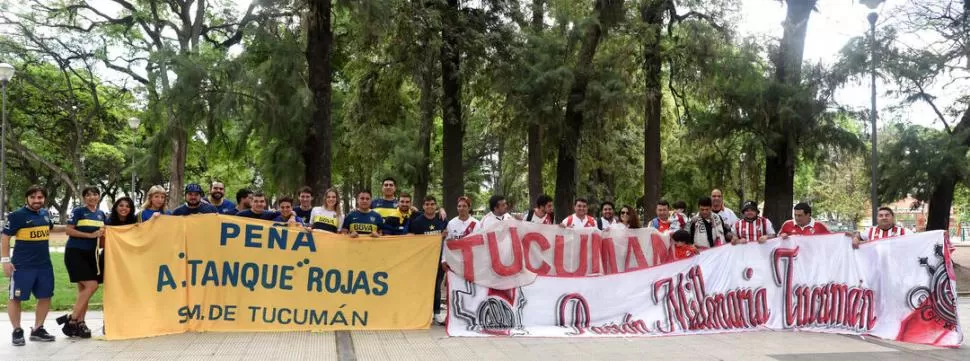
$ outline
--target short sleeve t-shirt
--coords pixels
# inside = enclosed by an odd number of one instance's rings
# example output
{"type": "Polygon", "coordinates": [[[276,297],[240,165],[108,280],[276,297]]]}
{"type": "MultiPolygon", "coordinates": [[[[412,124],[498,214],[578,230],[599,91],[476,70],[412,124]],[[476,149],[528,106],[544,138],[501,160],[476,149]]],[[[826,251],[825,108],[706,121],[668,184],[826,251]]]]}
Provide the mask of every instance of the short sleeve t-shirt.
{"type": "Polygon", "coordinates": [[[792,220],[788,220],[784,222],[779,232],[780,233],[784,233],[790,235],[810,235],[829,234],[830,232],[824,224],[817,222],[813,219],[804,227],[800,227],[792,220]]]}
{"type": "Polygon", "coordinates": [[[223,199],[221,204],[217,205],[211,204],[213,207],[217,209],[219,214],[232,214],[236,213],[236,204],[229,200],[223,199]]]}
{"type": "MultiPolygon", "coordinates": [[[[92,211],[86,207],[79,207],[72,210],[71,214],[67,221],[67,225],[73,225],[77,231],[88,233],[96,232],[103,227],[106,217],[104,212],[99,209],[92,211]]],[[[88,250],[92,250],[96,248],[98,242],[97,238],[72,237],[69,237],[65,247],[68,248],[74,248],[88,250]]]]}
{"type": "Polygon", "coordinates": [[[391,214],[397,211],[398,205],[399,204],[397,199],[388,200],[381,198],[377,198],[372,200],[371,209],[380,215],[384,219],[388,218],[391,214]]]}
{"type": "Polygon", "coordinates": [[[208,203],[200,202],[199,206],[194,208],[190,208],[186,203],[172,211],[171,215],[178,216],[185,216],[197,214],[206,214],[219,213],[218,209],[208,203]]]}
{"type": "Polygon", "coordinates": [[[154,210],[150,209],[144,209],[140,214],[139,212],[138,218],[139,222],[146,222],[150,220],[155,214],[164,215],[167,213],[163,211],[154,210]]]}
{"type": "Polygon", "coordinates": [[[295,222],[302,224],[302,220],[295,213],[291,213],[291,215],[285,218],[281,212],[277,212],[277,216],[271,221],[278,222],[289,222],[289,217],[293,217],[295,218],[295,222]]]}
{"type": "Polygon", "coordinates": [[[336,213],[336,211],[328,210],[323,207],[314,207],[311,213],[311,217],[310,218],[313,229],[316,229],[334,233],[338,232],[343,222],[343,216],[336,213]]]}
{"type": "Polygon", "coordinates": [[[429,220],[423,213],[419,213],[412,218],[408,224],[408,233],[413,234],[422,234],[427,235],[440,234],[446,232],[447,223],[436,214],[429,220]]]}
{"type": "Polygon", "coordinates": [[[359,234],[369,234],[379,232],[384,222],[383,219],[379,213],[373,210],[365,213],[358,210],[354,210],[347,215],[343,222],[341,229],[345,229],[349,231],[354,231],[359,234]]]}
{"type": "Polygon", "coordinates": [[[48,268],[52,266],[50,259],[49,246],[49,235],[53,225],[46,209],[41,209],[36,212],[24,207],[9,214],[3,229],[2,234],[15,238],[15,243],[11,261],[15,268],[22,269],[48,268]]]}
{"type": "Polygon", "coordinates": [[[299,219],[297,221],[305,225],[310,225],[312,218],[312,212],[315,207],[310,207],[312,208],[304,210],[300,206],[295,206],[294,211],[299,219]]]}
{"type": "Polygon", "coordinates": [[[257,214],[250,209],[239,212],[236,216],[241,217],[254,219],[258,219],[272,221],[277,218],[280,214],[279,212],[271,211],[264,211],[257,214]]]}

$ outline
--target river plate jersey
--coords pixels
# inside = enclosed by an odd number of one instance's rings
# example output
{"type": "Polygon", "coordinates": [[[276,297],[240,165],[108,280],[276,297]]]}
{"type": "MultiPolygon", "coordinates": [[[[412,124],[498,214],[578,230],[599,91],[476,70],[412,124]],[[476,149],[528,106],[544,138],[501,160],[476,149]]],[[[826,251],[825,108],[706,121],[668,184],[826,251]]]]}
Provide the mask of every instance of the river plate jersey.
{"type": "Polygon", "coordinates": [[[22,269],[51,267],[49,248],[49,235],[53,225],[46,209],[41,209],[36,212],[24,207],[8,214],[7,221],[3,229],[3,234],[14,238],[15,242],[11,262],[16,268],[22,269]]]}
{"type": "MultiPolygon", "coordinates": [[[[98,231],[104,226],[104,222],[106,218],[104,212],[99,209],[92,211],[86,207],[78,207],[73,210],[67,222],[68,225],[73,225],[78,232],[91,233],[98,231]]],[[[97,238],[69,237],[65,248],[73,248],[89,250],[95,249],[97,245],[97,238]]]]}
{"type": "Polygon", "coordinates": [[[379,213],[373,210],[365,213],[358,210],[354,210],[347,215],[341,228],[361,234],[370,234],[379,231],[382,227],[383,223],[383,219],[379,213]]]}

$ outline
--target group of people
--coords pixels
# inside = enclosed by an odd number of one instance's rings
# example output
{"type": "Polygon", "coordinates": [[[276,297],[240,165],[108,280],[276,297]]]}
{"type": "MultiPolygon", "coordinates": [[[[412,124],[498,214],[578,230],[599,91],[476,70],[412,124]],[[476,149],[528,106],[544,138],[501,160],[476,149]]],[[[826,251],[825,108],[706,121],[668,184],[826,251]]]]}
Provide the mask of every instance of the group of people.
{"type": "MultiPolygon", "coordinates": [[[[533,208],[524,213],[512,214],[505,196],[493,195],[488,200],[488,212],[480,221],[472,216],[472,198],[463,195],[457,201],[457,215],[449,220],[433,196],[423,197],[420,210],[413,206],[411,195],[405,192],[398,193],[395,178],[383,179],[381,197],[374,199],[368,190],[356,193],[355,208],[344,216],[341,208],[338,190],[332,188],[325,191],[322,205],[313,207],[314,193],[310,187],[301,188],[297,198],[283,197],[276,200],[276,210],[269,209],[267,195],[246,189],[237,190],[234,202],[224,199],[225,187],[221,182],[211,182],[208,198],[200,184],[188,184],[184,190],[185,203],[170,211],[165,209],[168,194],[162,186],[151,186],[139,213],[132,198],[122,197],[116,200],[107,215],[99,209],[101,194],[96,187],[82,189],[83,206],[73,209],[67,223],[64,261],[71,282],[77,284],[77,297],[71,312],[56,318],[67,337],[91,338],[91,331],[84,322],[89,301],[103,281],[104,225],[127,225],[147,221],[161,215],[181,216],[215,213],[284,223],[296,227],[345,234],[351,237],[413,234],[440,235],[443,241],[459,239],[492,224],[513,219],[540,224],[556,225],[553,215],[553,199],[546,195],[537,196],[533,208]]],[[[562,219],[558,226],[571,229],[594,228],[605,231],[646,227],[671,233],[676,258],[690,257],[703,250],[728,244],[761,243],[777,236],[828,234],[827,226],[812,219],[812,207],[805,203],[795,204],[793,211],[794,219],[785,221],[777,234],[771,221],[761,215],[756,202],[748,201],[743,204],[740,218],[724,204],[722,192],[716,189],[697,201],[698,213],[692,216],[686,214],[686,203],[661,201],[656,204],[656,217],[642,226],[635,207],[623,204],[617,216],[613,202],[601,202],[599,217],[590,214],[589,203],[585,198],[574,199],[574,213],[562,219]]],[[[32,186],[25,192],[25,206],[10,213],[3,228],[0,255],[4,273],[11,280],[8,311],[13,328],[13,345],[25,345],[25,332],[21,327],[21,303],[33,296],[38,299],[34,324],[29,334],[30,341],[49,342],[56,339],[43,328],[54,289],[54,275],[49,252],[49,236],[53,223],[47,211],[47,192],[42,186],[32,186]],[[16,251],[11,257],[11,240],[16,240],[16,251]]],[[[896,224],[893,209],[882,207],[878,213],[878,224],[860,233],[848,233],[854,244],[907,234],[908,230],[896,224]]],[[[441,284],[447,267],[442,256],[436,275],[433,308],[434,322],[443,323],[444,319],[439,297],[441,284]]]]}

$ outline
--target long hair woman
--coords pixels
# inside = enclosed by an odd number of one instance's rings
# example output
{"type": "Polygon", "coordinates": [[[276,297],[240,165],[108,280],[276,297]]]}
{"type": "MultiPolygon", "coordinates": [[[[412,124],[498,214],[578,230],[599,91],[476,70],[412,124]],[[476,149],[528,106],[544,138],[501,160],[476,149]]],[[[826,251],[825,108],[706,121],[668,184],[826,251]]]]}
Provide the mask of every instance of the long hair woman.
{"type": "Polygon", "coordinates": [[[128,197],[121,197],[115,201],[112,207],[111,212],[108,218],[107,225],[117,226],[137,223],[138,219],[135,214],[135,210],[134,201],[128,197]]]}
{"type": "Polygon", "coordinates": [[[96,291],[100,282],[99,277],[100,270],[98,265],[97,252],[98,243],[103,233],[105,214],[97,207],[101,199],[99,190],[94,187],[87,187],[82,190],[84,205],[73,210],[67,224],[66,233],[69,237],[65,249],[64,261],[71,282],[76,283],[78,291],[72,313],[68,315],[63,315],[56,320],[59,325],[63,325],[63,333],[69,337],[91,338],[91,332],[84,321],[90,299],[96,291]]]}
{"type": "Polygon", "coordinates": [[[161,215],[165,214],[165,203],[167,196],[166,190],[162,186],[156,185],[151,187],[147,195],[140,214],[136,215],[139,222],[144,222],[149,220],[156,215],[161,215]]]}
{"type": "Polygon", "coordinates": [[[331,188],[325,191],[323,206],[314,207],[311,212],[311,225],[313,229],[322,230],[329,232],[336,233],[342,224],[344,216],[341,211],[339,193],[335,188],[331,188]]]}
{"type": "Polygon", "coordinates": [[[634,229],[641,228],[640,222],[635,208],[628,205],[624,205],[621,209],[620,214],[620,219],[621,223],[627,227],[625,228],[634,229]]]}

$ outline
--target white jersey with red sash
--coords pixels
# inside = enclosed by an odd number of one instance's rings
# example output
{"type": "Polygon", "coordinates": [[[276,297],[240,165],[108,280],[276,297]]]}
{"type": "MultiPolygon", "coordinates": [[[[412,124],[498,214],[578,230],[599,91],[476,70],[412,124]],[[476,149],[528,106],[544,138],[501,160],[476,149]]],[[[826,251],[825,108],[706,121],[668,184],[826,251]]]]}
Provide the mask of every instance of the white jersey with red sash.
{"type": "Polygon", "coordinates": [[[773,226],[770,220],[761,216],[757,216],[754,220],[748,220],[743,218],[737,221],[732,227],[732,232],[739,237],[737,238],[753,241],[760,239],[760,237],[774,235],[775,233],[773,226]]]}
{"type": "Polygon", "coordinates": [[[873,241],[881,239],[899,236],[909,234],[909,231],[905,227],[899,226],[894,226],[888,229],[883,229],[877,226],[873,226],[868,228],[868,229],[860,234],[860,237],[864,240],[869,241],[873,241]]]}
{"type": "Polygon", "coordinates": [[[576,229],[589,228],[597,228],[596,218],[587,215],[583,218],[578,217],[576,214],[572,214],[562,221],[562,225],[568,228],[576,229]]]}
{"type": "MultiPolygon", "coordinates": [[[[455,240],[468,236],[478,228],[478,220],[470,216],[465,220],[461,220],[458,216],[449,221],[446,227],[446,241],[455,240]]],[[[444,262],[444,245],[443,243],[441,262],[444,262]]]]}

